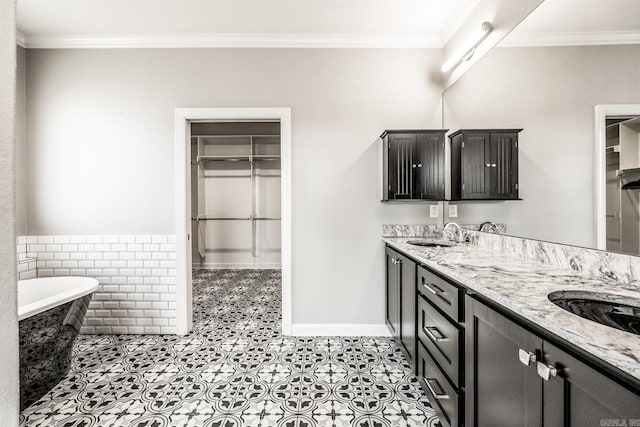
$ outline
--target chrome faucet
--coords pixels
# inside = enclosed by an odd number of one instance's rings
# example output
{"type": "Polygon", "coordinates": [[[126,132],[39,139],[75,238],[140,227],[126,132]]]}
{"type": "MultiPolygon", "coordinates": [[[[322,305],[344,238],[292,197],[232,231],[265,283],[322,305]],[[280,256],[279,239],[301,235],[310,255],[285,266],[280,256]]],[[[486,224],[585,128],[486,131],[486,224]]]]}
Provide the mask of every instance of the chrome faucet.
{"type": "Polygon", "coordinates": [[[495,223],[488,221],[486,221],[480,225],[479,231],[483,232],[492,233],[498,233],[498,227],[495,223]]]}
{"type": "Polygon", "coordinates": [[[463,240],[463,231],[462,227],[458,224],[454,222],[449,222],[444,225],[443,230],[445,232],[449,231],[452,227],[454,229],[453,232],[453,240],[456,242],[462,242],[463,240]]]}

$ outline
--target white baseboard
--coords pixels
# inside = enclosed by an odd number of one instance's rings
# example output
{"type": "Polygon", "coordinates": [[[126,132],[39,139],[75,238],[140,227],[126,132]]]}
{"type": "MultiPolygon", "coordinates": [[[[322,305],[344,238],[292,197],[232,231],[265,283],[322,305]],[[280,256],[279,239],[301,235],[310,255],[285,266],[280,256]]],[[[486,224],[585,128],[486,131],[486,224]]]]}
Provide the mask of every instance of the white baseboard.
{"type": "Polygon", "coordinates": [[[391,337],[389,330],[385,324],[292,324],[292,336],[366,336],[387,337],[391,337]]]}
{"type": "Polygon", "coordinates": [[[192,270],[207,269],[281,269],[281,263],[262,263],[258,264],[248,263],[206,263],[198,264],[194,263],[192,266],[192,270]]]}

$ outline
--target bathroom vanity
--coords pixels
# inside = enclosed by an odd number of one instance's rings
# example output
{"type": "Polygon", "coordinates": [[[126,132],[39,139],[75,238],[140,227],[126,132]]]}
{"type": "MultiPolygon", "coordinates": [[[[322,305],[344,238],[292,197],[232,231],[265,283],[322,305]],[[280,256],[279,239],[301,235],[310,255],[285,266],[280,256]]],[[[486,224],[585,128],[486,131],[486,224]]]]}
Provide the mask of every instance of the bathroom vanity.
{"type": "Polygon", "coordinates": [[[640,299],[637,286],[579,273],[567,268],[557,267],[531,260],[517,258],[476,246],[461,244],[451,247],[426,247],[409,244],[410,238],[385,238],[387,265],[387,321],[444,427],[462,426],[473,427],[631,425],[640,424],[640,336],[591,321],[564,310],[549,300],[548,295],[555,292],[580,291],[615,294],[631,301],[640,299]]]}

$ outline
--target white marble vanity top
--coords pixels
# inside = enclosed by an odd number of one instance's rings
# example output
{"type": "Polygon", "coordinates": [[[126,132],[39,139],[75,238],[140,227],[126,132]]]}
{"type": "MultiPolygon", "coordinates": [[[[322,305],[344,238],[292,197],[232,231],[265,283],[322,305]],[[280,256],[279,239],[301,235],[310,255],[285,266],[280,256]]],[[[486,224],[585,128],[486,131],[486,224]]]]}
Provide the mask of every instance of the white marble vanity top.
{"type": "Polygon", "coordinates": [[[640,300],[640,292],[637,285],[620,283],[606,278],[597,278],[568,269],[552,266],[535,261],[512,257],[493,251],[466,244],[445,248],[433,248],[414,246],[406,242],[415,238],[402,237],[398,238],[383,238],[384,242],[415,259],[421,263],[438,271],[501,306],[560,337],[640,381],[640,336],[593,322],[561,309],[548,300],[547,296],[550,292],[565,290],[586,290],[594,292],[606,292],[640,300]]]}

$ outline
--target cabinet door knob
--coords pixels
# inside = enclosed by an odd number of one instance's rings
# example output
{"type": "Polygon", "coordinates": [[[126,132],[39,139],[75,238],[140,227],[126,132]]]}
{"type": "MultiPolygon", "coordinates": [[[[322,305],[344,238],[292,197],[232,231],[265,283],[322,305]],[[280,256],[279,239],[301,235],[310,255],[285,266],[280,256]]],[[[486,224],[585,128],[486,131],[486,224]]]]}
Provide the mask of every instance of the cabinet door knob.
{"type": "Polygon", "coordinates": [[[551,378],[556,377],[558,372],[556,368],[550,365],[546,365],[541,362],[537,362],[537,371],[538,375],[546,381],[549,381],[551,378]]]}
{"type": "Polygon", "coordinates": [[[417,166],[418,168],[422,168],[422,164],[420,162],[417,166]]]}
{"type": "Polygon", "coordinates": [[[520,349],[519,350],[519,358],[520,362],[524,364],[525,366],[529,366],[531,362],[532,363],[536,362],[537,359],[535,354],[531,352],[527,352],[526,350],[520,349]]]}
{"type": "Polygon", "coordinates": [[[491,164],[490,163],[486,163],[485,166],[486,167],[491,167],[491,164]]]}
{"type": "Polygon", "coordinates": [[[491,167],[495,168],[498,166],[496,165],[498,164],[494,163],[490,165],[492,166],[491,167]]]}
{"type": "Polygon", "coordinates": [[[413,163],[412,168],[416,168],[416,164],[414,164],[413,163]]]}
{"type": "Polygon", "coordinates": [[[436,384],[438,388],[438,389],[442,390],[441,386],[439,384],[435,378],[424,378],[426,384],[428,389],[435,399],[449,399],[449,397],[443,390],[439,393],[436,392],[434,388],[431,384],[432,382],[436,384]]]}

